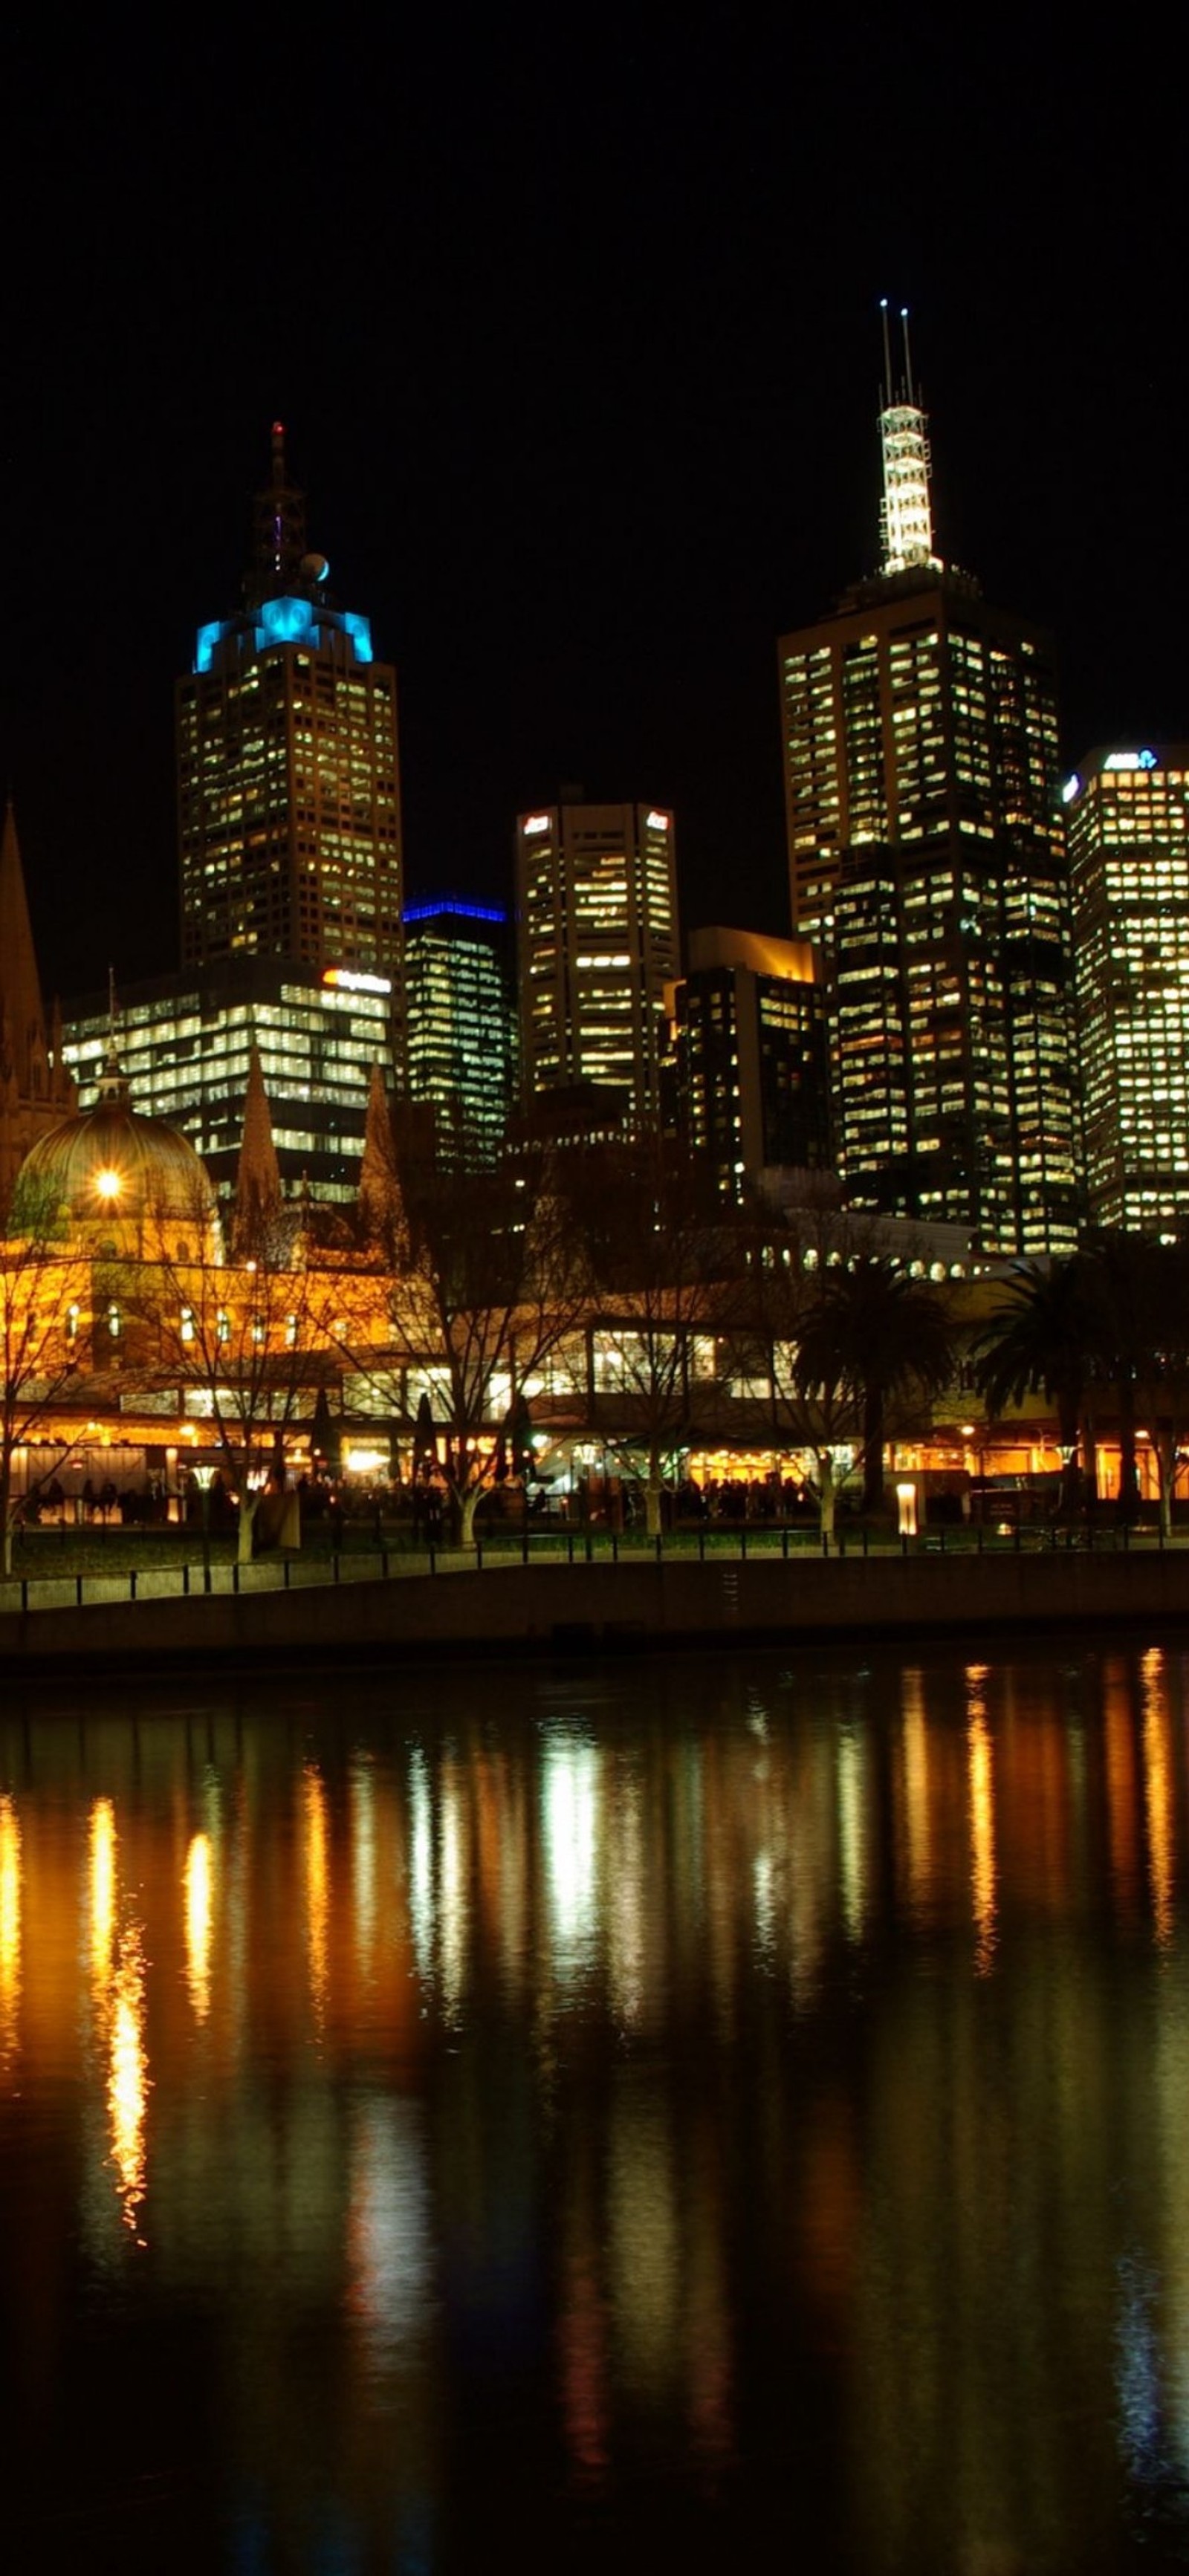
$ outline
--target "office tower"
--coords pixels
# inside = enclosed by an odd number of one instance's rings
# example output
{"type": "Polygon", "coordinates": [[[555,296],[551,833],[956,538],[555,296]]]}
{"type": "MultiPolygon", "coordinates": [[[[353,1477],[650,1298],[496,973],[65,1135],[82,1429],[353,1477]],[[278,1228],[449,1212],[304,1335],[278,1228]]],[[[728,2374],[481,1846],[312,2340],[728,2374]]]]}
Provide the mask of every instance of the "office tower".
{"type": "Polygon", "coordinates": [[[1156,1233],[1181,1227],[1189,1215],[1189,744],[1160,748],[1095,750],[1065,787],[1070,852],[1088,1205],[1093,1224],[1156,1233]]]}
{"type": "Polygon", "coordinates": [[[689,934],[687,974],[671,990],[678,1083],[678,1124],[692,1145],[712,1158],[720,1196],[737,1199],[768,1170],[827,1170],[830,1165],[826,999],[818,954],[807,944],[717,926],[689,934]]]}
{"type": "Polygon", "coordinates": [[[674,822],[670,812],[642,804],[595,804],[574,800],[524,814],[518,819],[516,841],[521,1079],[526,1105],[538,1094],[592,1084],[624,1101],[627,1133],[645,1133],[659,1121],[661,1068],[666,1044],[665,987],[677,974],[679,949],[674,822]]]}
{"type": "Polygon", "coordinates": [[[56,1013],[47,1033],[13,808],[9,800],[0,839],[0,1218],[8,1211],[16,1176],[33,1143],[75,1107],[74,1086],[62,1060],[61,1032],[56,1013]]]}
{"type": "Polygon", "coordinates": [[[432,1107],[437,1161],[441,1169],[477,1169],[495,1163],[503,1149],[512,1100],[514,1053],[510,919],[506,908],[443,897],[405,908],[405,968],[408,1023],[407,1059],[409,1100],[432,1107]]]}
{"type": "MultiPolygon", "coordinates": [[[[372,1065],[391,1083],[394,1073],[390,979],[362,969],[311,967],[247,955],[202,972],[138,983],[120,991],[117,1030],[121,1064],[138,1107],[182,1131],[202,1157],[221,1192],[231,1191],[236,1181],[253,1047],[258,1053],[282,1182],[290,1194],[307,1182],[314,1197],[350,1201],[358,1187],[372,1065]]],[[[96,1098],[111,1026],[108,997],[96,995],[69,1006],[63,1030],[62,1059],[77,1081],[80,1106],[88,1109],[96,1098]]]]}
{"type": "Polygon", "coordinates": [[[239,613],[199,627],[192,675],[178,683],[176,695],[182,963],[189,970],[252,955],[382,975],[391,983],[399,1049],[401,1013],[402,873],[395,673],[374,658],[368,618],[333,605],[325,557],[307,549],[303,495],[288,481],[282,425],[273,426],[271,482],[257,501],[254,557],[239,613]]]}
{"type": "Polygon", "coordinates": [[[894,387],[885,327],[883,555],[879,575],[850,589],[833,615],[780,641],[785,782],[794,932],[823,940],[832,960],[831,1051],[836,1151],[850,1197],[858,1205],[970,1226],[983,1248],[1015,1254],[1065,1250],[1076,1240],[1079,1174],[1068,881],[1059,793],[1055,669],[1044,633],[985,604],[976,581],[934,553],[926,419],[912,376],[905,325],[903,382],[894,387]]]}

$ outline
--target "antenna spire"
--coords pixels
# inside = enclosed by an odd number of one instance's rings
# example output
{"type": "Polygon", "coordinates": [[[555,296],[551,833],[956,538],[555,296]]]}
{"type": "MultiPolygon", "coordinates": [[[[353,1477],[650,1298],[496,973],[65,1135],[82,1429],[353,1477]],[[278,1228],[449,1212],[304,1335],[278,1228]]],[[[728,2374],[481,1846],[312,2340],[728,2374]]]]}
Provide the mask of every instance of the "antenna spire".
{"type": "Polygon", "coordinates": [[[888,302],[884,297],[880,299],[885,375],[880,420],[884,491],[881,509],[882,572],[885,577],[912,568],[939,567],[939,559],[933,552],[930,458],[926,416],[913,380],[907,306],[900,308],[903,355],[903,382],[897,389],[892,374],[888,302]]]}

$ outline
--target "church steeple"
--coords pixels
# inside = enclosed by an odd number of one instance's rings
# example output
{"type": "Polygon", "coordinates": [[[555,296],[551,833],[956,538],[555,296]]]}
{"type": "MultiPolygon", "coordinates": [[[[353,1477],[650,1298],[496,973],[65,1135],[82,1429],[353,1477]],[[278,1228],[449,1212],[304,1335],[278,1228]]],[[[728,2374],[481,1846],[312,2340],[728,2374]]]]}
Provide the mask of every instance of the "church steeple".
{"type": "Polygon", "coordinates": [[[374,1063],[371,1072],[358,1195],[361,1222],[368,1237],[383,1245],[396,1271],[407,1269],[410,1251],[408,1222],[395,1149],[390,1108],[379,1063],[374,1063]]]}
{"type": "Polygon", "coordinates": [[[45,1069],[47,1058],[44,1015],[13,806],[9,797],[0,842],[0,1005],[7,1028],[10,1060],[4,1069],[13,1075],[22,1095],[34,1093],[34,1063],[45,1069]]]}
{"type": "Polygon", "coordinates": [[[248,1082],[245,1096],[243,1133],[238,1164],[234,1216],[234,1238],[238,1251],[250,1253],[268,1239],[282,1212],[283,1197],[269,1105],[257,1047],[253,1041],[250,1056],[248,1082]]]}

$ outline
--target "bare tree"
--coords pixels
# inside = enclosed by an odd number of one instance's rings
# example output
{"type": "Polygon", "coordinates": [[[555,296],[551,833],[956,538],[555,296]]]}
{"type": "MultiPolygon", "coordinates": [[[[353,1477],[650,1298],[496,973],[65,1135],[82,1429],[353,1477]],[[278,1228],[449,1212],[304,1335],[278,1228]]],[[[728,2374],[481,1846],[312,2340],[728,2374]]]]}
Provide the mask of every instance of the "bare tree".
{"type": "Polygon", "coordinates": [[[340,1349],[389,1414],[396,1413],[411,1426],[428,1405],[457,1540],[470,1546],[479,1502],[497,1480],[500,1432],[583,1314],[587,1283],[585,1258],[571,1211],[546,1168],[533,1177],[506,1169],[472,1175],[427,1173],[408,1202],[409,1256],[407,1267],[382,1274],[383,1331],[377,1327],[377,1274],[346,1275],[338,1282],[335,1333],[340,1349]]]}
{"type": "MultiPolygon", "coordinates": [[[[22,1189],[18,1182],[5,1238],[0,1244],[0,1514],[4,1575],[11,1575],[14,1530],[22,1498],[14,1492],[14,1455],[45,1429],[56,1408],[72,1394],[81,1375],[86,1352],[92,1299],[90,1261],[68,1248],[64,1239],[57,1189],[22,1189]]],[[[38,1483],[53,1476],[76,1444],[73,1437],[52,1443],[38,1483]]]]}

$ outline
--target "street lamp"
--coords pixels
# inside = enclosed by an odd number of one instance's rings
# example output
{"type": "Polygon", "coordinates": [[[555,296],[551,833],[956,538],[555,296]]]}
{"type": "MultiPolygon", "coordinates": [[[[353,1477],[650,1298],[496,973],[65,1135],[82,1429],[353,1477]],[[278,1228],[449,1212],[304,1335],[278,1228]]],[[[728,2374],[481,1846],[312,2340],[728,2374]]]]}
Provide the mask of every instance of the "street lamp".
{"type": "Polygon", "coordinates": [[[218,1471],[217,1461],[195,1459],[192,1471],[201,1493],[204,1584],[204,1593],[210,1594],[211,1589],[210,1532],[210,1491],[218,1471]]]}

